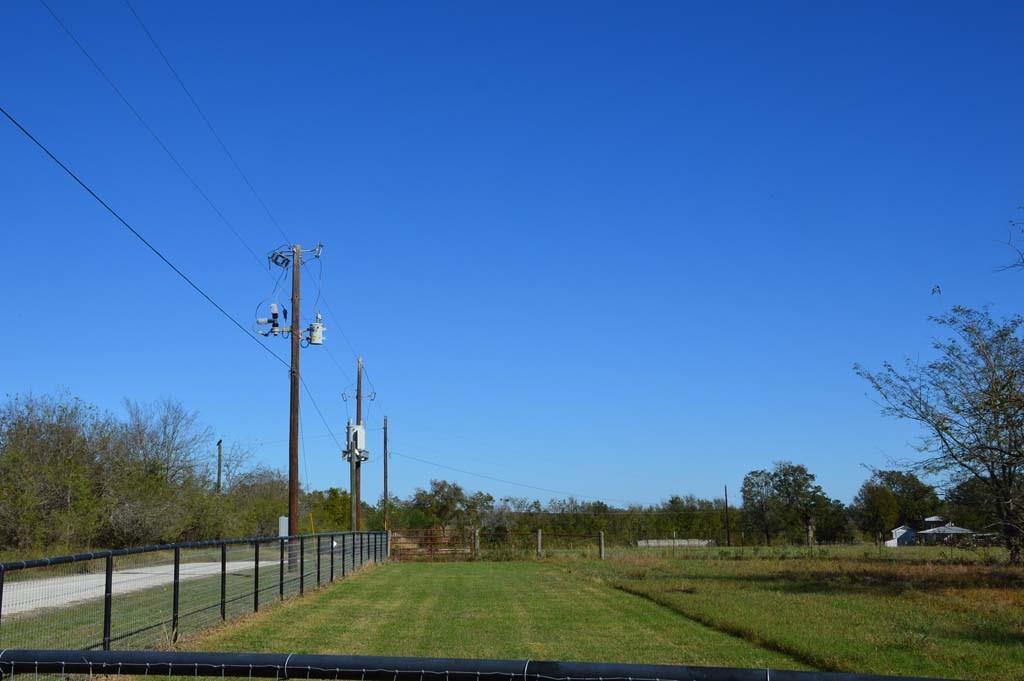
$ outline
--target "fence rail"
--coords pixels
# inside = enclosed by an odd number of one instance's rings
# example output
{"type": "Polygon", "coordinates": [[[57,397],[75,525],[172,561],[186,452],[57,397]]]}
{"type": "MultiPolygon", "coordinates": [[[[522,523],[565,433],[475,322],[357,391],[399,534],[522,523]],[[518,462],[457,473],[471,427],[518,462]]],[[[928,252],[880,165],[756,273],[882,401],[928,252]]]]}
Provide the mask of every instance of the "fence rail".
{"type": "Polygon", "coordinates": [[[17,674],[76,674],[129,676],[234,677],[288,679],[330,679],[345,681],[563,681],[927,681],[918,677],[900,677],[823,672],[658,665],[539,661],[531,660],[482,660],[328,655],[136,651],[88,652],[61,650],[3,650],[0,654],[0,677],[15,679],[17,674]]]}
{"type": "Polygon", "coordinates": [[[203,541],[127,548],[31,560],[0,563],[0,648],[56,647],[86,650],[138,647],[161,647],[175,642],[181,634],[198,632],[219,622],[235,618],[345,577],[367,564],[384,560],[389,551],[385,532],[348,532],[203,541]]]}

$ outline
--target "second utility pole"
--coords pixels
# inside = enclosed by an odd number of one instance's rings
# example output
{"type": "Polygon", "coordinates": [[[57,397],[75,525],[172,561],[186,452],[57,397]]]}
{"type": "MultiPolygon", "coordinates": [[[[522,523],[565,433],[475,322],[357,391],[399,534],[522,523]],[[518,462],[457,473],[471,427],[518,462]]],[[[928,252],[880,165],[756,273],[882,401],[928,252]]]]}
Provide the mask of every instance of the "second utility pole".
{"type": "Polygon", "coordinates": [[[383,528],[385,532],[389,529],[389,508],[388,485],[388,460],[389,456],[388,447],[388,417],[384,415],[383,420],[383,528]]]}
{"type": "MultiPolygon", "coordinates": [[[[292,264],[293,272],[292,281],[291,312],[292,316],[290,333],[291,347],[290,386],[289,458],[288,511],[288,535],[295,537],[299,531],[299,509],[298,505],[299,487],[299,430],[300,342],[301,338],[300,321],[300,283],[301,245],[295,244],[292,248],[292,264]]],[[[290,551],[289,563],[292,568],[297,559],[296,546],[290,551]]]]}
{"type": "MultiPolygon", "coordinates": [[[[350,466],[350,484],[351,488],[350,501],[352,505],[351,514],[352,531],[359,531],[361,527],[361,453],[357,450],[351,453],[350,466]]],[[[360,356],[357,360],[356,412],[356,426],[362,426],[362,395],[363,361],[360,356]]]]}

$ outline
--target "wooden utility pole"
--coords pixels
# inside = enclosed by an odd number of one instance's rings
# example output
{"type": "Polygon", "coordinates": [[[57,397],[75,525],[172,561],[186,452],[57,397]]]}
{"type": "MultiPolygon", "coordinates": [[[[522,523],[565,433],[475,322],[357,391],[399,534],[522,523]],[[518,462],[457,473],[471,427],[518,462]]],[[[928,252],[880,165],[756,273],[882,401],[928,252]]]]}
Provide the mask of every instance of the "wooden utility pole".
{"type": "MultiPolygon", "coordinates": [[[[300,283],[301,245],[295,244],[292,248],[292,267],[291,324],[290,411],[289,434],[289,470],[288,535],[295,536],[299,531],[299,511],[298,507],[299,487],[299,430],[300,344],[301,337],[300,322],[300,283]]],[[[294,563],[295,553],[294,549],[290,554],[290,564],[294,563]]]]}
{"type": "Polygon", "coordinates": [[[383,528],[385,532],[389,530],[389,502],[388,479],[388,417],[384,415],[383,422],[383,528]]]}
{"type": "Polygon", "coordinates": [[[727,546],[731,546],[731,533],[729,521],[729,512],[728,491],[727,484],[724,488],[725,508],[725,526],[726,532],[727,546]]]}
{"type": "MultiPolygon", "coordinates": [[[[360,531],[362,526],[361,499],[361,457],[357,451],[354,456],[354,475],[353,486],[354,492],[352,501],[355,506],[355,522],[354,531],[360,531]]],[[[363,361],[361,357],[357,357],[357,364],[356,410],[356,425],[359,426],[363,425],[362,413],[363,384],[363,361]]]]}

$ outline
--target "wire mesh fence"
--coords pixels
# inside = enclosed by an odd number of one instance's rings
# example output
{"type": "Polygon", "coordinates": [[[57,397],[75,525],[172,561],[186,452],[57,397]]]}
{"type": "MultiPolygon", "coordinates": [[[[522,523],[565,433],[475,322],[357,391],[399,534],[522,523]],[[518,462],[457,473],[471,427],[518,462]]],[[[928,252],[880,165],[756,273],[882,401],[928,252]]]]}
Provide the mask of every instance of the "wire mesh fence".
{"type": "Polygon", "coordinates": [[[578,534],[561,532],[523,531],[512,531],[500,528],[440,528],[391,530],[391,558],[397,561],[519,560],[523,560],[548,556],[566,556],[590,558],[603,558],[604,535],[599,532],[595,534],[578,534]]]}
{"type": "Polygon", "coordinates": [[[50,648],[96,650],[167,647],[183,636],[198,633],[222,621],[229,621],[341,579],[369,563],[383,561],[387,556],[386,534],[378,532],[349,532],[282,537],[222,540],[133,548],[0,564],[0,648],[50,648]]]}

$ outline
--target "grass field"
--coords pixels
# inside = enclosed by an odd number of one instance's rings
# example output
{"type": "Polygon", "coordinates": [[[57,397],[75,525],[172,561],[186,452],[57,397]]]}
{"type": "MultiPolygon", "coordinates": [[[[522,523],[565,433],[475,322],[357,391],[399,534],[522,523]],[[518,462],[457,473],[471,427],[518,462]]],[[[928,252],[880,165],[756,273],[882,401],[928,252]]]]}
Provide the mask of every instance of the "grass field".
{"type": "Polygon", "coordinates": [[[788,654],[818,669],[992,680],[1024,679],[1024,572],[1006,567],[967,563],[965,557],[946,558],[941,548],[932,553],[902,554],[896,559],[819,552],[814,558],[793,554],[783,558],[769,554],[759,558],[691,559],[639,555],[619,556],[607,561],[562,561],[563,570],[647,599],[741,639],[788,654]]]}
{"type": "Polygon", "coordinates": [[[425,564],[393,564],[376,567],[352,579],[267,613],[186,642],[193,649],[430,656],[555,659],[828,670],[989,680],[1024,679],[1024,572],[963,562],[928,562],[925,555],[893,560],[830,554],[718,558],[708,552],[703,559],[653,556],[633,551],[604,561],[561,558],[540,562],[425,564]]]}
{"type": "Polygon", "coordinates": [[[794,658],[714,630],[649,601],[543,562],[481,562],[438,564],[393,564],[375,567],[347,581],[243,622],[186,642],[193,649],[237,651],[273,651],[443,657],[553,659],[808,669],[794,658]]]}

